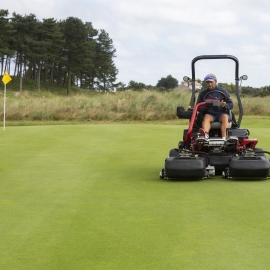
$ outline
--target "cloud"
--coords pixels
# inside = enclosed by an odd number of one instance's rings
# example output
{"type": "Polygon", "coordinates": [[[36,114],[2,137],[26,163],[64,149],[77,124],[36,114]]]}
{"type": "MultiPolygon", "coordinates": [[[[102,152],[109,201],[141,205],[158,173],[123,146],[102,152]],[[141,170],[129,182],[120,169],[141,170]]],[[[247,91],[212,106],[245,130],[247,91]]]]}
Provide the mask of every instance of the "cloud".
{"type": "Polygon", "coordinates": [[[214,26],[210,26],[208,29],[209,32],[217,35],[226,36],[233,36],[237,35],[242,36],[249,36],[251,33],[250,29],[246,26],[242,25],[238,25],[232,24],[234,25],[214,26]]]}
{"type": "Polygon", "coordinates": [[[237,23],[238,19],[237,14],[229,9],[218,9],[208,15],[203,13],[203,9],[208,9],[207,2],[189,1],[190,2],[184,1],[177,2],[175,1],[154,1],[152,0],[148,1],[144,1],[138,0],[135,2],[121,1],[117,1],[116,5],[114,8],[117,13],[123,14],[126,16],[130,16],[144,20],[152,21],[153,23],[160,22],[183,23],[188,25],[203,26],[207,26],[216,25],[214,26],[231,25],[237,23]],[[196,6],[193,5],[192,2],[196,2],[196,6]]]}
{"type": "Polygon", "coordinates": [[[186,34],[181,36],[177,35],[173,35],[168,37],[168,41],[175,44],[180,45],[186,45],[199,46],[204,46],[208,44],[208,40],[205,36],[201,34],[202,35],[190,34],[186,34]]]}
{"type": "MultiPolygon", "coordinates": [[[[267,45],[270,45],[270,34],[262,34],[260,38],[260,41],[265,44],[267,45]]],[[[268,46],[266,47],[269,48],[268,46]]]]}

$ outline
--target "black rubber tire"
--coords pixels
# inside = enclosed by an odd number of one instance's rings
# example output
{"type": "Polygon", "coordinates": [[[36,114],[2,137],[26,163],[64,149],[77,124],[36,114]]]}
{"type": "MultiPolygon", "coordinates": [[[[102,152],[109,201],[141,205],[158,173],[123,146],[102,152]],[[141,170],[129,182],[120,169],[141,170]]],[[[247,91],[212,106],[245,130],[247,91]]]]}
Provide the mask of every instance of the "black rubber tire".
{"type": "Polygon", "coordinates": [[[169,153],[169,157],[177,157],[178,153],[175,149],[171,149],[169,153]]]}
{"type": "Polygon", "coordinates": [[[263,153],[257,153],[260,152],[265,151],[261,148],[255,148],[254,151],[257,155],[258,156],[265,156],[265,154],[263,153]]]}

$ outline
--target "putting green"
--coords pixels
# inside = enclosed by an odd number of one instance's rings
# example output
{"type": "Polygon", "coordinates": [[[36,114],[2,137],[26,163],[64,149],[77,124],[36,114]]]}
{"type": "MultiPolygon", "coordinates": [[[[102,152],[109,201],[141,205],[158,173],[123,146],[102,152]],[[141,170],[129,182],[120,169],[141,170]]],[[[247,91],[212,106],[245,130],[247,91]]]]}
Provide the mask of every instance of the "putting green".
{"type": "MultiPolygon", "coordinates": [[[[1,172],[0,193],[1,220],[0,225],[0,269],[147,269],[268,269],[270,260],[269,256],[270,248],[269,236],[270,232],[270,180],[260,181],[230,181],[217,176],[207,180],[197,181],[168,181],[159,179],[159,172],[170,149],[175,147],[181,138],[184,126],[144,124],[105,124],[99,125],[8,127],[0,133],[1,172]]],[[[250,129],[252,138],[259,138],[259,147],[270,151],[269,136],[270,129],[259,126],[250,129]]]]}

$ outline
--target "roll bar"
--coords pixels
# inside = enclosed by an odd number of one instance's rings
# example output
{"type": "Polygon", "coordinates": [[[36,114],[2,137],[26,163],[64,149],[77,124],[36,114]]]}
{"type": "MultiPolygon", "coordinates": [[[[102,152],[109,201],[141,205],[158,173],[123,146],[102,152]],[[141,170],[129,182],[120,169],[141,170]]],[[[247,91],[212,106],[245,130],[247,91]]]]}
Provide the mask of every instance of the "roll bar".
{"type": "Polygon", "coordinates": [[[230,55],[201,55],[203,56],[198,56],[193,59],[191,63],[192,75],[192,94],[190,102],[190,107],[193,108],[195,104],[195,63],[200,60],[219,59],[229,59],[234,61],[235,63],[235,78],[236,94],[238,102],[239,112],[239,117],[237,123],[239,127],[241,123],[243,114],[244,114],[243,109],[243,108],[240,96],[239,87],[239,79],[240,81],[239,74],[239,63],[238,59],[234,56],[230,55]]]}

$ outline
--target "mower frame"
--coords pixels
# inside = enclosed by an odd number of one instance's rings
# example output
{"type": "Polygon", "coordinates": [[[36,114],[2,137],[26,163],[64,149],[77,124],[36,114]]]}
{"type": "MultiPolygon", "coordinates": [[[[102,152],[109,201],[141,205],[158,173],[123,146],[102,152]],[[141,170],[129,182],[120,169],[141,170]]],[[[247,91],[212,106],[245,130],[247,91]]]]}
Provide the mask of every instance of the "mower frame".
{"type": "Polygon", "coordinates": [[[184,129],[183,140],[178,143],[178,148],[170,149],[169,156],[165,160],[165,166],[160,173],[160,178],[165,179],[204,179],[213,176],[217,173],[222,175],[223,178],[238,179],[245,179],[249,178],[256,179],[266,179],[270,177],[270,164],[269,159],[265,157],[265,153],[270,154],[270,153],[260,148],[255,148],[259,140],[249,138],[250,133],[248,129],[240,128],[241,123],[244,112],[239,89],[239,81],[247,79],[246,75],[239,77],[239,61],[235,56],[229,55],[203,55],[194,58],[191,63],[192,74],[192,78],[185,76],[183,80],[191,80],[192,84],[192,93],[188,110],[186,110],[181,106],[177,106],[177,117],[182,118],[189,119],[189,125],[188,129],[184,129]],[[208,99],[195,105],[195,63],[200,60],[206,60],[209,59],[232,59],[235,63],[235,78],[236,94],[239,110],[239,114],[236,126],[226,129],[227,139],[222,139],[219,127],[212,127],[209,133],[210,137],[206,138],[200,134],[198,124],[195,127],[195,121],[198,120],[198,109],[203,106],[210,108],[218,109],[220,105],[220,101],[215,99],[208,99]]]}

